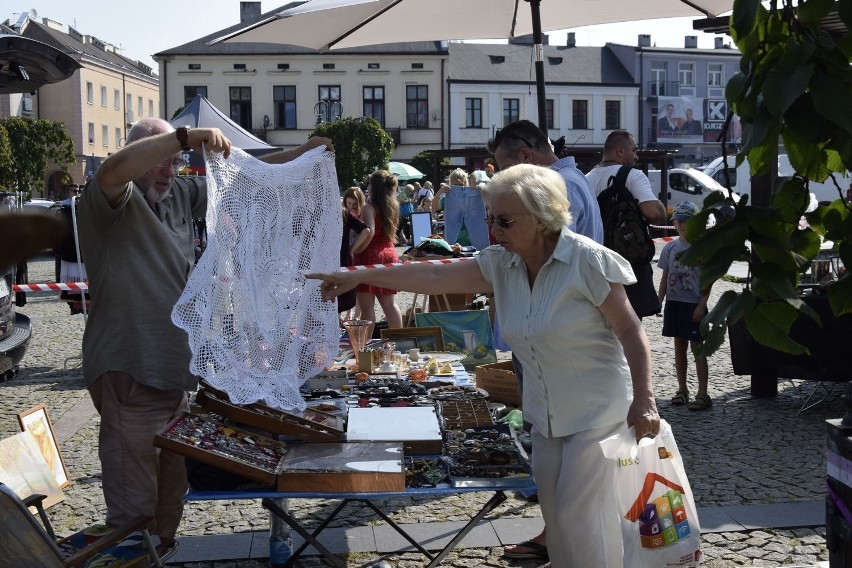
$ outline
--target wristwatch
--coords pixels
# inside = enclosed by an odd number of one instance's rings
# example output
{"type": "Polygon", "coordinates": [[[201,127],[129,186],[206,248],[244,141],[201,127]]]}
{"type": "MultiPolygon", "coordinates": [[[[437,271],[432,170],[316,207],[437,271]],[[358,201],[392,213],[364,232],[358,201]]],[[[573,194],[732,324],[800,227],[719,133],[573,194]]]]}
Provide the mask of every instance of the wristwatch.
{"type": "Polygon", "coordinates": [[[181,126],[176,129],[175,133],[178,140],[182,148],[182,152],[187,152],[192,151],[188,143],[188,133],[190,128],[187,126],[181,126]]]}

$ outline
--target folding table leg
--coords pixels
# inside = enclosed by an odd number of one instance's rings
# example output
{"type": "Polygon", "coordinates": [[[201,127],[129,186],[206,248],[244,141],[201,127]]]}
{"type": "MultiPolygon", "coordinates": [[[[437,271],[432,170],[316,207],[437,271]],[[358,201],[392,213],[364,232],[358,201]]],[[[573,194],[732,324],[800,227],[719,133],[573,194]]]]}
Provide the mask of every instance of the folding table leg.
{"type": "MultiPolygon", "coordinates": [[[[350,499],[343,499],[338,505],[314,530],[311,534],[312,537],[316,538],[340,512],[350,501],[350,499]]],[[[307,540],[293,552],[291,558],[296,559],[304,552],[311,543],[307,540]]]]}
{"type": "Polygon", "coordinates": [[[438,566],[445,556],[451,552],[476,525],[489,513],[507,499],[505,494],[502,490],[497,492],[483,506],[477,514],[456,535],[432,560],[426,568],[433,568],[438,566]]]}
{"type": "MultiPolygon", "coordinates": [[[[340,568],[346,568],[346,563],[340,560],[317,540],[314,535],[309,533],[292,517],[272,500],[265,497],[262,501],[262,506],[272,512],[284,521],[294,530],[321,553],[333,566],[340,568]]],[[[292,566],[297,556],[295,553],[288,562],[287,565],[292,566]]],[[[343,507],[339,507],[335,514],[343,507]]]]}
{"type": "Polygon", "coordinates": [[[396,523],[383,511],[375,505],[372,501],[365,499],[358,499],[360,501],[368,506],[387,523],[419,551],[432,561],[433,555],[424,548],[396,523]]]}

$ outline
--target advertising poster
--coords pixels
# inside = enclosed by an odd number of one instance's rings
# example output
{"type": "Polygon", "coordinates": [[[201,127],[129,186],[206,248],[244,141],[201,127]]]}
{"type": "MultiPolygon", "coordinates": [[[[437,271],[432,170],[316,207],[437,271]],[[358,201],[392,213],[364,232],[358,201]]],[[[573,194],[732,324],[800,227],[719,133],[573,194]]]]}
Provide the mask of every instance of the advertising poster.
{"type": "MultiPolygon", "coordinates": [[[[728,112],[728,102],[723,98],[676,97],[662,96],[658,98],[658,115],[656,127],[657,142],[683,144],[708,143],[717,143],[724,126],[728,112]]],[[[742,135],[739,119],[735,115],[727,132],[727,142],[732,143],[739,143],[742,135]]]]}

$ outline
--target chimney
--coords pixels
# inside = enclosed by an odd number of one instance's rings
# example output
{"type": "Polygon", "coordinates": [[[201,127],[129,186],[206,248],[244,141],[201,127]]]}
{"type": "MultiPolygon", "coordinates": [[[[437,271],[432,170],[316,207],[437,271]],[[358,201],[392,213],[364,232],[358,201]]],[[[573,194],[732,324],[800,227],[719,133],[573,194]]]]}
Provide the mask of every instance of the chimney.
{"type": "Polygon", "coordinates": [[[697,48],[697,36],[685,36],[685,42],[684,47],[687,48],[697,48]]]}
{"type": "Polygon", "coordinates": [[[722,37],[717,37],[715,38],[714,39],[714,45],[715,49],[724,49],[725,47],[724,42],[724,38],[722,37]]]}
{"type": "Polygon", "coordinates": [[[566,46],[571,48],[576,47],[576,39],[575,32],[568,32],[567,35],[566,46]]]}
{"type": "Polygon", "coordinates": [[[254,2],[242,1],[240,4],[240,24],[247,24],[255,22],[260,19],[261,11],[261,2],[253,1],[254,2]]]}
{"type": "Polygon", "coordinates": [[[651,35],[649,34],[640,34],[638,37],[638,46],[641,47],[650,47],[651,45],[651,35]]]}

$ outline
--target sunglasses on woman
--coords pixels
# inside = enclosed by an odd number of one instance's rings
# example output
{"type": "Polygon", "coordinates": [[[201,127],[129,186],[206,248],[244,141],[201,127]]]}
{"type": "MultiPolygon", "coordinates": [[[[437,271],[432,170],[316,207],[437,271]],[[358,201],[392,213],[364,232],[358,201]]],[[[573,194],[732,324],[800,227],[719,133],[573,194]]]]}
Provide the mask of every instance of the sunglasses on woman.
{"type": "Polygon", "coordinates": [[[507,219],[501,215],[496,216],[489,214],[484,219],[487,225],[491,226],[496,223],[500,227],[504,229],[508,229],[520,218],[524,217],[526,215],[521,215],[513,219],[507,219]]]}

